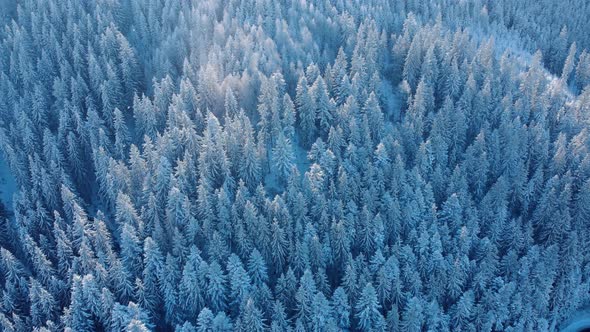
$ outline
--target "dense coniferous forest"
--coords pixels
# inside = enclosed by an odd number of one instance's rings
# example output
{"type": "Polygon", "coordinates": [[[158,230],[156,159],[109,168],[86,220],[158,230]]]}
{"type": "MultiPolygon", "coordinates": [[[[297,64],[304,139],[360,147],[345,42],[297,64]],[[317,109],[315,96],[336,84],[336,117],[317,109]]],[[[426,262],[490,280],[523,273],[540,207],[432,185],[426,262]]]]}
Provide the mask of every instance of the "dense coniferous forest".
{"type": "Polygon", "coordinates": [[[14,191],[11,204],[0,205],[0,331],[273,331],[556,331],[578,311],[590,306],[590,2],[583,0],[334,0],[87,0],[0,0],[0,153],[17,187],[0,186],[0,191],[14,191]]]}

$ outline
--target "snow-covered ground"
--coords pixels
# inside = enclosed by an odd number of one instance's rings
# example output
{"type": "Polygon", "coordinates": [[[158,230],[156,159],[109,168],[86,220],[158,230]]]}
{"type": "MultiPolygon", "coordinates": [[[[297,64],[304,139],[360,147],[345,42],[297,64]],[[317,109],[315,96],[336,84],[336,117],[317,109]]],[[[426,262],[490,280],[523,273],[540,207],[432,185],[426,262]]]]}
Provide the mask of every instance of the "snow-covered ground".
{"type": "Polygon", "coordinates": [[[387,79],[383,79],[381,82],[380,92],[382,96],[381,100],[383,103],[383,110],[385,115],[391,120],[397,121],[399,118],[401,110],[401,102],[399,94],[399,89],[393,86],[391,82],[387,79]]]}
{"type": "Polygon", "coordinates": [[[574,317],[563,324],[560,331],[563,332],[578,332],[586,330],[590,330],[590,309],[580,311],[574,315],[574,317]]]}
{"type": "Polygon", "coordinates": [[[7,209],[12,209],[12,199],[13,195],[17,189],[17,186],[14,178],[11,173],[7,163],[0,153],[0,200],[3,202],[7,209]]]}

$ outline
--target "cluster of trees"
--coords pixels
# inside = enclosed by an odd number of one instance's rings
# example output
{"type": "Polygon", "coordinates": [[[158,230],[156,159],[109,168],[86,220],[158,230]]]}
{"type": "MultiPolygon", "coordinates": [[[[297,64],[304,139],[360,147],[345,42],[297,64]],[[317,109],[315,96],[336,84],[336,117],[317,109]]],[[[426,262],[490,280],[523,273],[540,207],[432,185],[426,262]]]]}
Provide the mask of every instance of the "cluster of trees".
{"type": "Polygon", "coordinates": [[[571,25],[554,38],[529,27],[539,20],[559,14],[543,7],[536,19],[526,15],[528,8],[513,1],[301,1],[23,0],[9,10],[0,37],[0,147],[20,188],[14,198],[13,216],[0,226],[0,326],[2,331],[141,331],[154,330],[203,331],[417,331],[428,330],[495,331],[554,331],[567,316],[590,301],[590,256],[586,247],[590,237],[590,59],[584,14],[585,1],[566,1],[571,25]],[[522,45],[541,49],[523,63],[522,52],[501,51],[503,43],[516,35],[522,45]]]}
{"type": "Polygon", "coordinates": [[[421,1],[412,0],[397,2],[399,10],[416,13],[424,20],[436,20],[439,14],[448,26],[457,29],[467,29],[478,38],[485,36],[493,36],[504,48],[508,47],[521,48],[531,53],[541,49],[546,69],[560,76],[571,46],[575,42],[580,50],[590,48],[590,36],[587,32],[588,26],[584,15],[578,13],[590,13],[590,3],[576,0],[555,1],[551,0],[512,1],[508,0],[482,0],[464,1],[432,0],[425,3],[421,1]]]}

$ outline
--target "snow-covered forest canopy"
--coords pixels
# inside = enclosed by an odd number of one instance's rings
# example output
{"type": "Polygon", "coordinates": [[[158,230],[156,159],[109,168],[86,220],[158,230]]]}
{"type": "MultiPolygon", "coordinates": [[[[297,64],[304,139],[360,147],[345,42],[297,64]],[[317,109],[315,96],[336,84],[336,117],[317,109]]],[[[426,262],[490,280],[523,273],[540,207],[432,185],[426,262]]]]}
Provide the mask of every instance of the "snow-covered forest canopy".
{"type": "Polygon", "coordinates": [[[15,192],[10,203],[0,207],[0,331],[7,331],[377,331],[555,331],[577,311],[590,306],[590,2],[585,0],[90,0],[0,0],[0,155],[16,188],[0,183],[0,192],[15,192]]]}

